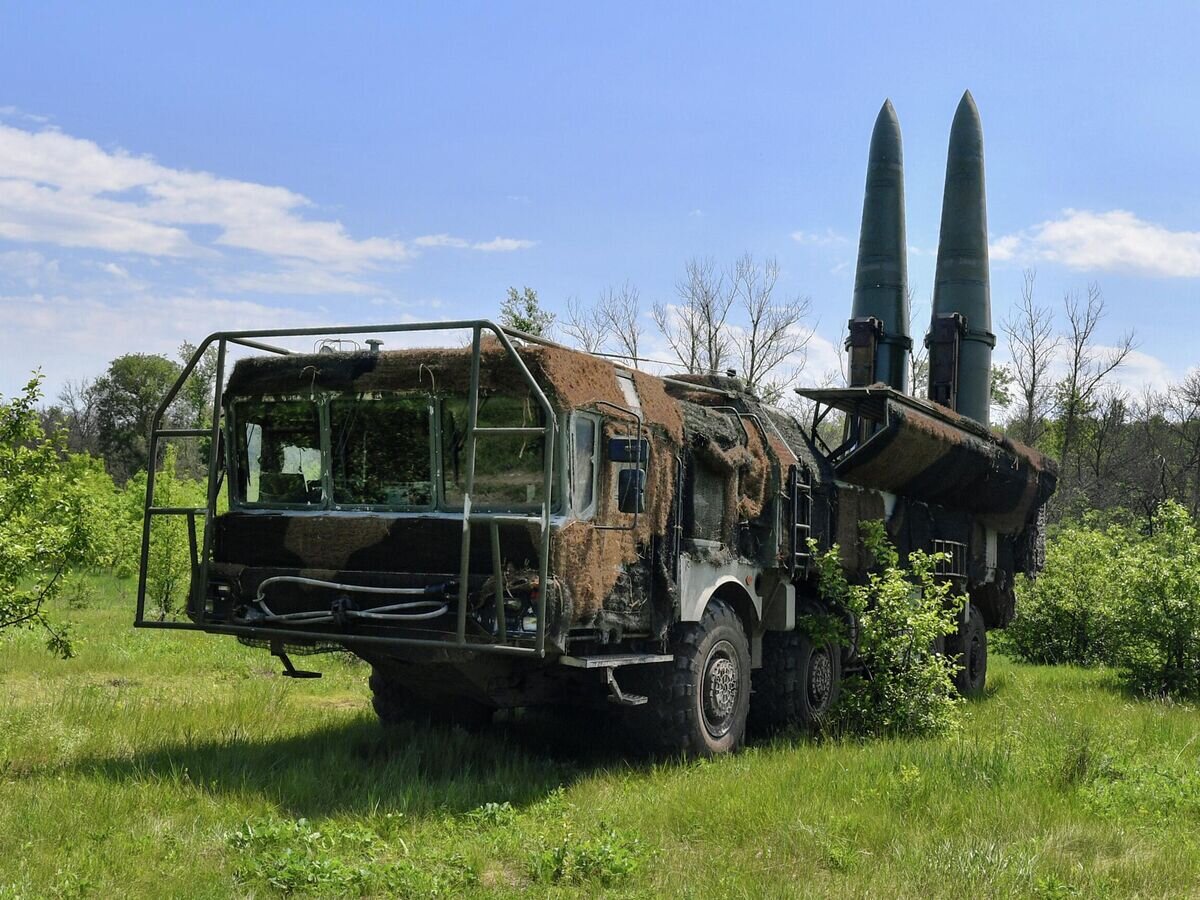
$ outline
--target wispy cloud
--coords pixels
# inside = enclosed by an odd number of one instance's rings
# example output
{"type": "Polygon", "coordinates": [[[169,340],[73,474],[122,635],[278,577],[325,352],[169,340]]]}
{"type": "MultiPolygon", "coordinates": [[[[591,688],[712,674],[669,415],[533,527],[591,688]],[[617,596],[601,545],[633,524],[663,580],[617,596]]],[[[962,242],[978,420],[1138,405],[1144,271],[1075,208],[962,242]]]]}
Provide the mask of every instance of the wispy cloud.
{"type": "Polygon", "coordinates": [[[282,268],[272,271],[249,271],[220,277],[215,280],[216,287],[222,291],[270,294],[312,295],[326,295],[367,294],[380,291],[379,287],[349,274],[312,265],[301,264],[282,268]]]}
{"type": "Polygon", "coordinates": [[[809,231],[801,230],[793,231],[790,236],[793,241],[803,245],[825,247],[843,246],[849,243],[849,239],[830,228],[820,231],[809,231]]]}
{"type": "Polygon", "coordinates": [[[447,234],[442,234],[427,235],[416,238],[412,242],[414,246],[422,249],[437,248],[445,248],[468,249],[485,252],[508,252],[531,248],[538,242],[532,240],[497,237],[491,240],[474,242],[447,234]]]}
{"type": "Polygon", "coordinates": [[[0,239],[156,257],[199,257],[216,255],[224,248],[248,251],[281,261],[298,261],[348,273],[411,259],[420,248],[463,247],[488,252],[520,250],[533,246],[535,241],[503,237],[475,243],[448,235],[432,235],[407,242],[393,237],[373,236],[356,239],[339,221],[312,216],[314,205],[308,198],[289,189],[165,166],[146,156],[106,150],[90,140],[73,137],[55,129],[27,130],[0,122],[0,239]]]}
{"type": "Polygon", "coordinates": [[[537,245],[536,241],[524,239],[516,239],[497,236],[491,240],[472,244],[472,249],[484,252],[510,252],[532,248],[537,245]]]}
{"type": "Polygon", "coordinates": [[[1200,277],[1200,231],[1175,231],[1145,220],[1126,210],[1099,212],[1066,208],[1058,218],[1046,221],[1020,232],[999,237],[991,243],[990,252],[992,260],[1027,262],[1044,261],[1058,263],[1077,270],[1126,270],[1154,276],[1189,278],[1200,277]]]}

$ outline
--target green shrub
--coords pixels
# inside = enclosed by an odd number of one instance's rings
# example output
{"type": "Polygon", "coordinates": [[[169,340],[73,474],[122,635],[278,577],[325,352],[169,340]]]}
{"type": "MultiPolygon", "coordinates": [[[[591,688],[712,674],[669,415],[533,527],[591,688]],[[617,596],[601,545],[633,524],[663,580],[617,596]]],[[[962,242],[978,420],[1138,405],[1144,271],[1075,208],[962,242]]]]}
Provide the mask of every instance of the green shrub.
{"type": "MultiPolygon", "coordinates": [[[[178,515],[155,516],[152,525],[147,570],[146,599],[148,612],[164,620],[174,614],[186,598],[191,578],[191,556],[186,517],[178,515]]],[[[175,447],[168,446],[160,469],[155,473],[155,506],[203,508],[207,503],[205,482],[178,477],[175,447]]],[[[139,565],[142,518],[147,476],[145,472],[140,472],[129,480],[125,488],[123,502],[126,520],[135,526],[126,532],[123,572],[136,573],[139,565]]],[[[196,517],[197,542],[202,541],[203,515],[196,517]]]]}
{"type": "Polygon", "coordinates": [[[820,555],[812,544],[819,568],[821,596],[834,607],[847,610],[857,620],[859,670],[846,677],[835,716],[835,727],[857,735],[937,735],[953,731],[960,724],[960,702],[952,685],[953,662],[936,650],[941,639],[955,631],[963,600],[952,597],[952,585],[937,578],[934,569],[945,554],[910,553],[907,568],[901,568],[898,553],[888,539],[882,522],[862,522],[863,543],[877,563],[864,584],[849,585],[842,569],[837,545],[820,555]]]}
{"type": "Polygon", "coordinates": [[[62,463],[63,474],[72,485],[80,510],[80,525],[83,530],[87,553],[77,562],[77,569],[94,570],[109,570],[122,574],[129,548],[140,537],[140,531],[127,513],[124,492],[117,487],[105,469],[103,460],[86,454],[70,454],[62,463]]]}
{"type": "Polygon", "coordinates": [[[50,650],[65,657],[73,654],[64,626],[51,621],[45,612],[60,592],[70,568],[87,560],[89,550],[79,491],[61,462],[65,440],[61,432],[45,432],[36,407],[41,395],[39,373],[30,380],[19,395],[5,402],[0,397],[0,628],[41,626],[46,632],[50,650]]]}
{"type": "Polygon", "coordinates": [[[1140,694],[1200,698],[1200,533],[1185,508],[1169,500],[1160,506],[1153,519],[1151,536],[1128,545],[1121,556],[1116,638],[1109,654],[1110,661],[1117,666],[1124,681],[1140,694]]]}
{"type": "Polygon", "coordinates": [[[1036,663],[1090,665],[1109,659],[1115,636],[1123,551],[1137,537],[1128,529],[1114,525],[1102,529],[1087,520],[1059,527],[1047,540],[1045,568],[1035,580],[1020,576],[1017,583],[1018,604],[1014,620],[1002,634],[1000,646],[1023,660],[1036,663]]]}
{"type": "Polygon", "coordinates": [[[559,842],[533,855],[530,866],[533,877],[542,882],[573,884],[597,883],[603,886],[611,886],[626,879],[640,867],[645,851],[639,839],[602,825],[600,837],[584,838],[568,831],[559,842]]]}

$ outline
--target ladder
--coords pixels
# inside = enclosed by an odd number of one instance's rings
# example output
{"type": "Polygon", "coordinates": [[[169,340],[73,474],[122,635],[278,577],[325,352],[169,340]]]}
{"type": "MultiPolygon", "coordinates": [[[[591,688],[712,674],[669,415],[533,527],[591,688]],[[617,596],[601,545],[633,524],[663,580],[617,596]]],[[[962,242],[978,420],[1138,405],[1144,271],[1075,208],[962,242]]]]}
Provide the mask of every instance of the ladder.
{"type": "Polygon", "coordinates": [[[789,570],[793,580],[807,574],[811,561],[811,553],[808,546],[808,540],[811,535],[812,495],[811,475],[806,466],[792,465],[789,470],[786,491],[784,495],[788,503],[789,518],[790,548],[789,570]]]}

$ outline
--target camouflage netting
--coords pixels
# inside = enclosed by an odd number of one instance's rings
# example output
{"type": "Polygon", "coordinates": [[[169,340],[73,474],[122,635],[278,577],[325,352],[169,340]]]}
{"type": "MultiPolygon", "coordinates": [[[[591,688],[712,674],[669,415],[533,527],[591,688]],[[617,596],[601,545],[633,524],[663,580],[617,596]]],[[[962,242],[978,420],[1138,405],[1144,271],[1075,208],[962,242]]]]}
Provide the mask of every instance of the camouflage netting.
{"type": "MultiPolygon", "coordinates": [[[[661,380],[637,371],[630,371],[643,415],[643,434],[650,442],[650,457],[647,463],[647,507],[633,531],[634,516],[617,510],[616,467],[602,465],[595,520],[570,523],[558,531],[552,544],[552,568],[569,590],[571,615],[576,624],[590,624],[626,575],[625,568],[636,561],[654,537],[664,536],[673,501],[677,457],[684,430],[678,402],[667,395],[661,380]],[[597,524],[621,528],[596,528],[597,524]]],[[[247,359],[236,364],[229,382],[226,396],[303,394],[313,391],[362,392],[409,390],[461,395],[469,390],[470,347],[446,349],[419,349],[343,354],[314,354],[247,359]]],[[[632,434],[637,426],[632,416],[624,423],[619,409],[630,405],[618,381],[616,365],[590,355],[561,348],[533,344],[519,346],[520,357],[559,411],[580,409],[596,411],[606,418],[604,448],[609,437],[632,434]]],[[[524,386],[517,365],[496,339],[481,344],[480,387],[482,393],[521,391],[524,386]]]]}
{"type": "Polygon", "coordinates": [[[838,476],[852,483],[976,513],[985,517],[990,526],[1004,532],[1018,532],[1053,489],[1055,474],[1053,464],[1036,451],[999,436],[979,424],[938,406],[926,412],[909,404],[888,401],[886,425],[836,465],[838,476]]]}
{"type": "MultiPolygon", "coordinates": [[[[665,428],[644,427],[643,434],[650,442],[650,457],[647,462],[646,511],[637,516],[637,527],[633,529],[634,515],[619,512],[617,501],[617,467],[602,465],[595,522],[571,522],[556,533],[552,562],[555,573],[566,573],[573,593],[575,619],[580,624],[589,624],[612,593],[626,566],[638,561],[640,549],[648,546],[653,537],[661,537],[665,534],[674,496],[677,443],[671,440],[665,428]],[[617,526],[622,530],[611,528],[595,528],[595,524],[617,526]]],[[[604,426],[604,445],[610,438],[631,434],[633,422],[627,426],[611,421],[604,426]]],[[[645,400],[639,385],[639,394],[645,411],[645,400]]]]}
{"type": "Polygon", "coordinates": [[[772,461],[782,466],[792,465],[796,455],[770,442],[764,443],[759,423],[751,416],[737,417],[732,410],[719,410],[685,400],[678,403],[683,412],[688,444],[697,459],[724,477],[727,482],[722,530],[728,533],[738,521],[755,520],[763,514],[772,485],[772,461]]]}
{"type": "MultiPolygon", "coordinates": [[[[461,395],[469,390],[471,349],[465,348],[422,348],[386,351],[324,354],[297,354],[281,357],[255,357],[239,361],[232,370],[225,396],[266,395],[283,396],[305,394],[313,390],[361,393],[380,391],[431,391],[461,395]]],[[[535,345],[519,347],[520,356],[536,380],[561,408],[586,408],[600,401],[625,406],[625,399],[616,381],[612,365],[590,355],[553,347],[535,345]]],[[[497,340],[482,341],[480,364],[480,388],[483,393],[522,391],[525,387],[518,365],[497,340]]]]}

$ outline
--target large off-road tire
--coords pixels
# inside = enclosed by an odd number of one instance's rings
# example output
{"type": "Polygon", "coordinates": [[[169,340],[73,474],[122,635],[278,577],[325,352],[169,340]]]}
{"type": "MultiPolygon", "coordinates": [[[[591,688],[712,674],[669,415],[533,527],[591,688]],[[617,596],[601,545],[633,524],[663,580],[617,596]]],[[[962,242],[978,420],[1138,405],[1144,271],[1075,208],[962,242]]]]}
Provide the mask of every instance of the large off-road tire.
{"type": "Polygon", "coordinates": [[[762,666],[753,672],[753,692],[750,709],[750,725],[756,732],[769,733],[791,727],[814,733],[826,722],[840,695],[841,681],[841,648],[834,642],[815,643],[807,634],[794,630],[787,632],[767,632],[763,637],[762,666]]]}
{"type": "Polygon", "coordinates": [[[395,725],[414,722],[424,724],[460,725],[469,729],[481,728],[490,723],[494,709],[469,698],[447,696],[434,698],[416,694],[393,675],[374,667],[368,683],[372,692],[372,706],[383,725],[395,725]]]}
{"type": "Polygon", "coordinates": [[[965,621],[960,619],[958,631],[946,637],[946,653],[956,664],[953,680],[956,689],[963,697],[977,697],[983,694],[986,683],[987,661],[987,634],[982,612],[973,604],[968,604],[965,621]]]}
{"type": "Polygon", "coordinates": [[[633,720],[635,741],[659,754],[707,757],[737,750],[744,740],[751,688],[751,664],[748,640],[741,622],[733,609],[720,600],[712,600],[698,623],[678,623],[672,630],[670,648],[675,657],[671,663],[644,666],[636,687],[648,696],[648,704],[638,708],[633,720]]]}

